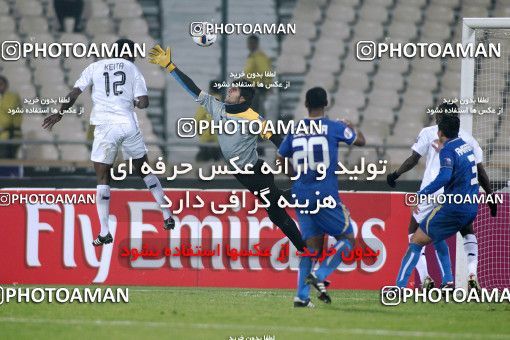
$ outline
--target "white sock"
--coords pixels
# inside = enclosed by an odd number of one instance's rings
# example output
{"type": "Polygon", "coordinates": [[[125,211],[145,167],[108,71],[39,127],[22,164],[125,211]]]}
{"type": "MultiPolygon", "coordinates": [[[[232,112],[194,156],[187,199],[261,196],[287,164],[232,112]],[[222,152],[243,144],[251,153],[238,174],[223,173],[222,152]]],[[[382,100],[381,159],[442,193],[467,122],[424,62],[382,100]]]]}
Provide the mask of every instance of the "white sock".
{"type": "MultiPolygon", "coordinates": [[[[423,282],[427,276],[429,276],[427,268],[427,265],[425,253],[425,246],[424,246],[421,253],[418,261],[416,267],[417,272],[418,270],[419,279],[420,277],[420,282],[423,283],[423,282]]],[[[409,240],[410,241],[413,234],[409,234],[408,236],[409,240]]]]}
{"type": "MultiPolygon", "coordinates": [[[[160,206],[168,202],[164,199],[165,195],[163,189],[159,180],[154,174],[150,174],[143,178],[143,179],[147,187],[150,191],[156,201],[160,206]]],[[[160,207],[162,211],[164,220],[165,220],[171,217],[171,213],[169,208],[162,208],[160,207]]]]}
{"type": "Polygon", "coordinates": [[[474,234],[468,234],[463,237],[464,241],[464,248],[467,258],[468,271],[468,275],[474,274],[475,276],[477,275],[478,253],[478,248],[477,239],[474,234]]]}
{"type": "Polygon", "coordinates": [[[109,232],[109,227],[108,223],[109,217],[110,195],[110,185],[97,185],[96,196],[96,206],[100,222],[101,229],[100,234],[102,237],[106,236],[109,232]]]}

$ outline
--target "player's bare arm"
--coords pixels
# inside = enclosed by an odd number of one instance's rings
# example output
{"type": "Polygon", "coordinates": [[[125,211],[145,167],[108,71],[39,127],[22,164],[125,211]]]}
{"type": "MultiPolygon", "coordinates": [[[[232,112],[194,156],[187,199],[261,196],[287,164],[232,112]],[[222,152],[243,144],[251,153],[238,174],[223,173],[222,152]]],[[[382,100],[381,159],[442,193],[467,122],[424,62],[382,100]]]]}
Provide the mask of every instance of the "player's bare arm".
{"type": "MultiPolygon", "coordinates": [[[[484,190],[488,195],[493,193],[491,186],[491,184],[488,176],[482,163],[478,163],[477,166],[478,181],[484,190]]],[[[494,217],[497,215],[497,204],[495,203],[489,202],[488,205],[490,209],[491,216],[494,217]]]]}
{"type": "Polygon", "coordinates": [[[421,155],[415,151],[412,152],[412,153],[397,170],[387,176],[387,182],[393,189],[396,185],[396,181],[401,175],[410,170],[414,168],[418,163],[421,157],[421,155]]]}
{"type": "Polygon", "coordinates": [[[441,167],[441,169],[439,173],[433,182],[432,182],[427,186],[421,190],[420,189],[419,194],[429,195],[435,192],[446,185],[450,180],[452,176],[452,169],[447,167],[441,167]]]}
{"type": "Polygon", "coordinates": [[[484,190],[487,194],[491,194],[493,192],[491,186],[490,181],[483,165],[483,163],[478,163],[477,166],[478,181],[484,190]]]}
{"type": "Polygon", "coordinates": [[[42,126],[45,129],[51,130],[54,125],[62,119],[64,112],[73,106],[79,96],[83,92],[78,88],[74,88],[66,95],[66,102],[62,104],[59,113],[54,114],[49,116],[44,119],[42,126]]]}
{"type": "Polygon", "coordinates": [[[134,104],[135,108],[142,109],[144,109],[148,107],[149,105],[149,100],[148,96],[140,96],[135,99],[134,104]]]}

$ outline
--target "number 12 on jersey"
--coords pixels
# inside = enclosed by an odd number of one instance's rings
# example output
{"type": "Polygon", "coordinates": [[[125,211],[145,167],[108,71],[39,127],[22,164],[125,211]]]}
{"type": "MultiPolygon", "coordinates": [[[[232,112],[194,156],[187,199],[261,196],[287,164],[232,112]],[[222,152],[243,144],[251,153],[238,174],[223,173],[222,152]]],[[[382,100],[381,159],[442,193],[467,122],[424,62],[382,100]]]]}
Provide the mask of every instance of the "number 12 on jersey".
{"type": "MultiPolygon", "coordinates": [[[[120,79],[113,82],[113,93],[116,97],[117,96],[123,93],[123,90],[119,90],[119,86],[121,86],[125,84],[126,80],[126,75],[125,73],[121,71],[116,71],[118,72],[113,73],[113,75],[120,79]]],[[[110,96],[110,75],[108,72],[104,72],[103,75],[105,78],[105,88],[106,96],[110,96]]]]}

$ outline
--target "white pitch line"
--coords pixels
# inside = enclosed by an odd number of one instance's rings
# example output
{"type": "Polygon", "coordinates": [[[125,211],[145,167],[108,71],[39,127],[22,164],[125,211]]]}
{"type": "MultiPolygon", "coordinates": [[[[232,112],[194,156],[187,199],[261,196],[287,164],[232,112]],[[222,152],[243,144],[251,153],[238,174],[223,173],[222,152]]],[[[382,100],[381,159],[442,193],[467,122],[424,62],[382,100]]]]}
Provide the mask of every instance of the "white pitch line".
{"type": "Polygon", "coordinates": [[[214,323],[169,323],[153,321],[119,320],[107,320],[59,319],[27,318],[8,317],[0,317],[0,323],[19,323],[73,325],[114,326],[159,327],[182,328],[188,329],[193,328],[207,329],[248,331],[265,332],[265,333],[272,332],[313,333],[324,334],[342,334],[361,335],[382,336],[405,337],[430,337],[434,338],[438,337],[449,338],[494,339],[510,339],[510,334],[484,334],[462,333],[437,332],[421,331],[404,331],[381,329],[347,328],[300,327],[280,326],[274,326],[268,325],[264,326],[214,323]]]}
{"type": "MultiPolygon", "coordinates": [[[[233,291],[233,294],[236,294],[244,296],[255,296],[253,297],[262,296],[267,296],[287,297],[289,294],[279,293],[269,292],[262,290],[258,291],[240,292],[233,291]]],[[[338,300],[349,301],[375,301],[379,302],[380,300],[375,297],[339,297],[338,300]]],[[[177,292],[176,290],[166,289],[149,289],[139,288],[141,289],[133,288],[129,288],[129,292],[169,292],[173,293],[177,292]]],[[[168,287],[171,288],[173,287],[168,287]]]]}

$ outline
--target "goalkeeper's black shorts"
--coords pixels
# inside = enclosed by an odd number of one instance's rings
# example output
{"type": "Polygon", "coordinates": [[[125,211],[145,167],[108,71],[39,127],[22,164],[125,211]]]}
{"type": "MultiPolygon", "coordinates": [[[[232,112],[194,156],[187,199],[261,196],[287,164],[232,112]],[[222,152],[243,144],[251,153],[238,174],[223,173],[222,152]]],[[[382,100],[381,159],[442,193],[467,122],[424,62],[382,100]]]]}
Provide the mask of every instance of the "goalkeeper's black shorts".
{"type": "Polygon", "coordinates": [[[269,193],[263,195],[270,203],[270,207],[265,208],[271,221],[281,229],[298,250],[302,251],[306,245],[302,238],[297,226],[290,216],[287,213],[284,208],[279,207],[278,203],[277,203],[281,195],[286,195],[275,185],[273,173],[263,174],[260,169],[265,162],[259,159],[252,169],[254,173],[249,175],[245,174],[236,174],[235,176],[242,185],[249,190],[256,196],[260,198],[260,192],[264,189],[269,189],[269,193]],[[255,191],[258,193],[255,195],[255,191]]]}
{"type": "Polygon", "coordinates": [[[254,174],[235,174],[235,176],[240,183],[251,192],[254,193],[256,190],[258,194],[254,196],[259,197],[262,190],[268,188],[270,192],[266,195],[267,201],[276,203],[281,195],[282,195],[282,191],[275,185],[274,179],[274,175],[270,173],[268,174],[264,174],[261,172],[261,168],[265,161],[259,159],[253,167],[252,172],[253,170],[254,174]]]}

